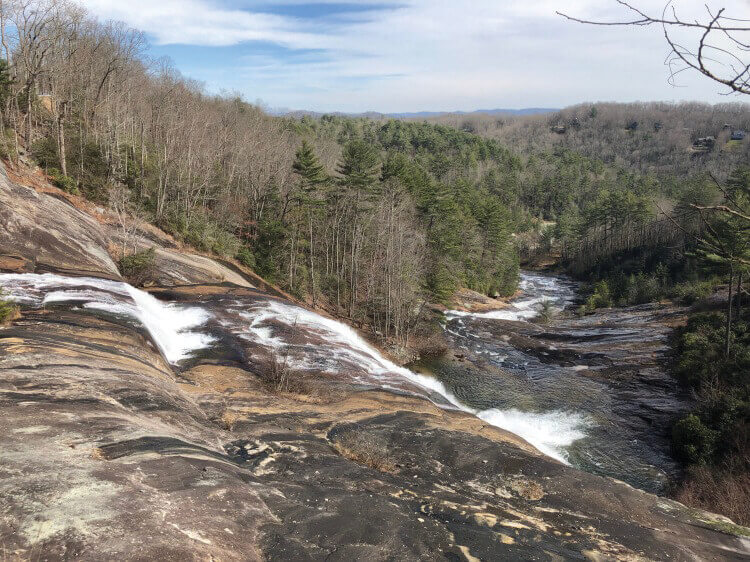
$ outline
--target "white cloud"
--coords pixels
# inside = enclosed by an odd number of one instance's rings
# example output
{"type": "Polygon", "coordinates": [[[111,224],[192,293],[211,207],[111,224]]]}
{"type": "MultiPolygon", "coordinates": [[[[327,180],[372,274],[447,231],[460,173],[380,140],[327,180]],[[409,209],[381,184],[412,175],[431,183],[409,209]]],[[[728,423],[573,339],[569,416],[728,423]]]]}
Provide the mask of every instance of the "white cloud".
{"type": "MultiPolygon", "coordinates": [[[[347,111],[379,110],[392,111],[494,107],[559,106],[587,100],[688,99],[727,101],[716,94],[717,87],[699,78],[685,76],[686,89],[674,89],[667,84],[667,71],[662,62],[668,51],[658,28],[602,28],[570,23],[554,13],[564,4],[558,0],[405,0],[398,9],[379,11],[369,18],[341,26],[328,25],[324,20],[316,26],[297,18],[254,12],[246,0],[242,9],[206,0],[83,0],[83,4],[99,17],[122,20],[149,33],[157,45],[184,44],[210,47],[235,45],[250,41],[267,41],[289,49],[324,49],[327,57],[292,63],[267,54],[247,56],[227,61],[217,60],[218,69],[185,68],[185,73],[206,81],[212,89],[227,88],[243,91],[249,99],[262,98],[271,105],[347,111]]],[[[613,0],[565,0],[565,12],[600,19],[621,19],[627,15],[613,0]]],[[[691,0],[677,0],[676,4],[688,18],[704,8],[691,0]]],[[[747,0],[724,0],[721,4],[738,15],[747,11],[747,0]]],[[[661,11],[665,0],[643,0],[638,5],[650,11],[661,11]]],[[[292,0],[284,4],[300,4],[305,2],[292,0]]]]}

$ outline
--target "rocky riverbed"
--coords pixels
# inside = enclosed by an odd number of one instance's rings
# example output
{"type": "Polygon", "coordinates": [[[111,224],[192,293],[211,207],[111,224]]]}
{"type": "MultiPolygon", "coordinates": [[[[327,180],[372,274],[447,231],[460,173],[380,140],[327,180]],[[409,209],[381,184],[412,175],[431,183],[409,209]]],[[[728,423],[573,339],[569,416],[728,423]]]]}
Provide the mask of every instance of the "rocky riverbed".
{"type": "Polygon", "coordinates": [[[415,365],[415,369],[434,375],[462,402],[484,412],[484,418],[521,435],[549,455],[593,473],[612,476],[649,491],[663,494],[671,479],[679,476],[679,468],[670,455],[670,425],[691,406],[691,398],[667,372],[668,337],[672,327],[684,321],[685,310],[669,305],[651,305],[601,311],[589,316],[577,316],[577,286],[566,278],[524,272],[519,295],[504,309],[484,313],[448,312],[445,330],[453,350],[447,356],[415,365]],[[546,308],[547,320],[539,319],[541,309],[546,308]]]}

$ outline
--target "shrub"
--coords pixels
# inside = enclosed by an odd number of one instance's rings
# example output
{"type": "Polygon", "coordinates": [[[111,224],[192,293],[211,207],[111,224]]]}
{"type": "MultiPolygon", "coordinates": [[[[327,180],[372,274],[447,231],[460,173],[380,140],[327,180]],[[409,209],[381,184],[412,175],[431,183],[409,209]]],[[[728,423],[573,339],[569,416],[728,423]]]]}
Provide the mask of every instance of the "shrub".
{"type": "Polygon", "coordinates": [[[595,283],[594,290],[586,302],[586,311],[592,311],[598,308],[608,308],[613,306],[613,302],[608,282],[605,280],[595,283]]]}
{"type": "Polygon", "coordinates": [[[211,252],[224,257],[235,257],[241,249],[241,244],[238,238],[225,230],[205,213],[197,213],[188,220],[183,216],[179,215],[170,217],[165,225],[166,229],[197,249],[207,252],[211,252]]]}
{"type": "MultiPolygon", "coordinates": [[[[723,468],[718,470],[702,466],[694,466],[689,469],[685,478],[678,488],[675,494],[675,499],[686,505],[711,512],[724,514],[740,525],[750,525],[750,473],[746,469],[734,470],[723,468]]],[[[729,531],[742,531],[730,527],[729,531]]]]}
{"type": "Polygon", "coordinates": [[[718,433],[704,425],[700,418],[694,414],[689,414],[681,419],[674,425],[672,434],[673,446],[676,456],[685,462],[693,464],[709,464],[715,454],[718,433]]]}
{"type": "Polygon", "coordinates": [[[63,174],[57,168],[50,168],[48,173],[50,180],[54,185],[67,192],[75,195],[79,195],[79,192],[76,181],[72,178],[63,174]]]}
{"type": "Polygon", "coordinates": [[[697,390],[703,383],[717,379],[721,371],[724,360],[723,346],[724,338],[724,315],[720,313],[696,314],[690,317],[686,326],[677,333],[677,339],[675,349],[677,359],[674,366],[675,373],[685,384],[697,390]]]}
{"type": "Polygon", "coordinates": [[[640,273],[634,276],[631,275],[628,290],[627,300],[628,304],[644,304],[656,301],[661,297],[661,285],[659,278],[640,273]]]}
{"type": "Polygon", "coordinates": [[[153,247],[146,250],[123,256],[119,259],[119,267],[122,275],[133,285],[140,286],[146,283],[153,274],[155,262],[155,250],[153,247]]]}
{"type": "Polygon", "coordinates": [[[16,304],[12,302],[2,298],[4,293],[0,289],[0,326],[7,324],[13,320],[17,319],[20,315],[19,312],[19,308],[16,304]]]}
{"type": "Polygon", "coordinates": [[[336,434],[332,439],[334,448],[343,456],[357,463],[382,472],[397,472],[397,464],[391,453],[387,441],[380,436],[357,429],[347,429],[336,434]]]}
{"type": "Polygon", "coordinates": [[[252,251],[246,246],[242,246],[239,250],[236,255],[236,259],[243,265],[249,268],[254,270],[256,265],[255,261],[255,257],[252,251]]]}
{"type": "Polygon", "coordinates": [[[56,142],[50,137],[44,137],[32,143],[31,150],[31,154],[35,161],[42,167],[46,169],[54,168],[59,165],[59,156],[56,142]]]}
{"type": "Polygon", "coordinates": [[[14,132],[11,128],[6,128],[4,131],[4,135],[0,139],[0,157],[5,159],[9,159],[17,156],[15,152],[14,132]]]}
{"type": "Polygon", "coordinates": [[[314,399],[317,398],[315,385],[310,384],[304,373],[295,369],[289,365],[288,359],[285,355],[281,357],[275,356],[259,371],[259,376],[264,386],[269,390],[276,393],[285,393],[309,396],[314,399]]]}
{"type": "Polygon", "coordinates": [[[674,299],[679,303],[685,305],[690,305],[707,297],[712,293],[715,283],[711,280],[707,281],[696,282],[694,281],[682,283],[677,285],[670,291],[669,296],[674,299]]]}

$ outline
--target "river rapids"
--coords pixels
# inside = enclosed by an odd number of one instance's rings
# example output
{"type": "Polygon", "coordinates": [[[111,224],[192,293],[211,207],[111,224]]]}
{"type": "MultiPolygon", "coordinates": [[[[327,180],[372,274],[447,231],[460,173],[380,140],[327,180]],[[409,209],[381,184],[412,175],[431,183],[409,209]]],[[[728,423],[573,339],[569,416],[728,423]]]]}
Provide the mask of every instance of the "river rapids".
{"type": "Polygon", "coordinates": [[[644,489],[660,492],[676,468],[668,453],[663,426],[684,406],[658,361],[665,348],[666,329],[657,328],[659,312],[645,307],[600,318],[578,318],[564,313],[576,299],[576,285],[562,278],[523,273],[520,294],[506,309],[482,314],[448,312],[445,329],[453,347],[453,356],[404,368],[389,361],[348,326],[294,304],[257,292],[247,295],[224,293],[197,294],[191,302],[168,303],[123,282],[45,274],[0,274],[0,284],[6,296],[29,308],[61,307],[84,314],[95,314],[138,327],[177,371],[202,358],[230,358],[256,369],[280,362],[288,369],[318,373],[347,383],[425,397],[441,407],[466,411],[493,425],[519,435],[547,456],[589,471],[619,478],[644,489]],[[560,315],[544,328],[533,322],[544,305],[560,315]],[[628,379],[612,385],[612,372],[628,379]]]}

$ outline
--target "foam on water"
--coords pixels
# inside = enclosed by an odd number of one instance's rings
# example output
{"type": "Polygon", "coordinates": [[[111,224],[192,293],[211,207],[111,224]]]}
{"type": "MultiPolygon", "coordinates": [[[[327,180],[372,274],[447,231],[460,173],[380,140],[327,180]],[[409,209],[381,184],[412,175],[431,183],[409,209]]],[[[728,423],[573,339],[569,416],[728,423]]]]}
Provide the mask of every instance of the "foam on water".
{"type": "MultiPolygon", "coordinates": [[[[443,407],[453,407],[476,416],[490,424],[520,436],[545,454],[565,463],[565,447],[584,436],[585,420],[580,416],[563,412],[529,413],[516,410],[476,410],[464,404],[439,380],[413,372],[390,361],[371,346],[350,326],[297,306],[269,299],[249,310],[241,303],[236,304],[238,316],[245,322],[240,327],[224,321],[225,326],[239,331],[239,335],[279,354],[293,352],[292,362],[296,369],[313,369],[322,367],[330,371],[350,371],[353,365],[368,373],[367,381],[389,390],[404,390],[398,383],[407,381],[428,397],[442,397],[436,403],[443,407]],[[287,342],[267,324],[270,320],[315,333],[326,343],[311,345],[287,342]]],[[[128,317],[142,324],[169,362],[175,364],[211,344],[213,338],[195,330],[209,320],[209,314],[199,307],[184,307],[162,303],[151,295],[124,283],[99,279],[65,277],[52,274],[0,274],[0,286],[11,299],[28,306],[37,307],[55,303],[72,302],[82,303],[81,307],[128,317]]],[[[544,298],[534,297],[521,300],[514,304],[513,319],[529,318],[536,314],[534,308],[544,298]]]]}
{"type": "MultiPolygon", "coordinates": [[[[287,304],[272,299],[248,311],[240,312],[240,316],[250,322],[248,326],[243,326],[242,336],[264,346],[279,350],[294,351],[296,355],[314,355],[319,356],[323,350],[332,360],[328,362],[328,370],[336,370],[336,363],[355,363],[374,375],[382,375],[388,373],[406,374],[411,372],[391,362],[363,340],[354,329],[347,325],[295,305],[287,304]],[[309,346],[292,344],[273,334],[272,328],[262,324],[271,320],[293,327],[300,327],[317,334],[326,342],[321,345],[309,346]]],[[[304,363],[310,365],[316,364],[312,357],[304,363]]]]}
{"type": "MultiPolygon", "coordinates": [[[[566,462],[566,449],[576,441],[586,437],[585,428],[591,424],[585,417],[575,413],[559,411],[548,411],[539,413],[525,412],[515,409],[490,409],[473,413],[490,424],[508,431],[523,438],[545,454],[562,462],[566,462]]],[[[571,283],[564,282],[560,278],[524,272],[521,276],[519,287],[522,295],[510,301],[507,308],[483,313],[470,313],[458,311],[446,311],[447,318],[476,318],[492,320],[529,321],[538,316],[545,302],[551,304],[554,310],[562,310],[574,302],[576,294],[571,283]]],[[[459,335],[446,327],[447,332],[459,335]]]]}
{"type": "Polygon", "coordinates": [[[354,364],[365,369],[383,389],[398,390],[394,377],[400,377],[421,389],[428,397],[438,395],[443,399],[437,404],[445,408],[446,404],[476,416],[493,426],[506,430],[519,436],[550,457],[566,463],[565,448],[586,435],[583,431],[587,421],[581,416],[559,411],[540,413],[493,409],[481,411],[465,405],[438,379],[413,372],[390,361],[362,339],[356,331],[347,325],[297,306],[274,301],[269,301],[251,312],[242,312],[242,316],[251,323],[245,327],[245,337],[265,346],[271,347],[280,353],[297,352],[294,362],[295,367],[300,368],[315,364],[313,355],[324,354],[333,360],[327,365],[329,372],[346,368],[347,364],[354,364]],[[322,345],[309,346],[289,344],[273,334],[272,329],[261,324],[269,319],[291,326],[303,327],[320,335],[326,343],[322,345]]]}
{"type": "Polygon", "coordinates": [[[209,313],[197,307],[183,307],[163,303],[151,295],[122,282],[91,278],[66,277],[53,274],[0,274],[0,286],[9,298],[24,305],[36,307],[65,302],[80,302],[85,309],[99,310],[112,314],[125,316],[138,322],[147,330],[168,362],[175,364],[192,355],[195,351],[207,347],[214,339],[208,335],[193,330],[209,320],[209,313]]]}
{"type": "Polygon", "coordinates": [[[521,437],[546,455],[567,464],[566,449],[576,441],[586,437],[585,428],[589,425],[587,419],[577,414],[567,412],[555,411],[540,413],[529,413],[514,409],[507,410],[491,409],[477,413],[478,417],[494,426],[501,428],[521,437]]]}
{"type": "Polygon", "coordinates": [[[575,293],[572,288],[564,283],[559,278],[523,272],[519,284],[519,289],[525,294],[510,301],[507,308],[481,313],[475,313],[451,310],[445,313],[448,318],[465,317],[488,319],[518,321],[527,321],[537,317],[544,303],[549,302],[554,309],[562,310],[574,301],[575,293]]]}

